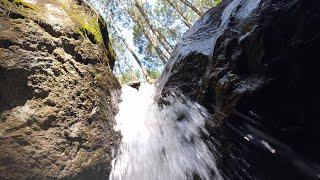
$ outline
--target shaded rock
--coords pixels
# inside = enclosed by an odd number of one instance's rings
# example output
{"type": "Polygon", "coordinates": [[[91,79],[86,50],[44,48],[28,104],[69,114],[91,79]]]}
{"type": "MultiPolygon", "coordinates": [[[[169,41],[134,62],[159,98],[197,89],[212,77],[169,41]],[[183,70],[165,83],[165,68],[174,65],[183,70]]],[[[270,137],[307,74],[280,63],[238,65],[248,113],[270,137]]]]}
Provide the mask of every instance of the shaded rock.
{"type": "Polygon", "coordinates": [[[117,112],[117,105],[121,88],[111,69],[114,63],[113,51],[107,37],[102,37],[108,34],[106,27],[94,10],[81,1],[67,0],[68,1],[24,0],[18,1],[4,0],[0,2],[0,158],[0,179],[107,179],[111,168],[112,150],[116,148],[119,142],[120,135],[113,130],[114,116],[117,112]]]}
{"type": "Polygon", "coordinates": [[[141,81],[131,81],[133,82],[129,82],[125,84],[127,85],[138,90],[139,89],[141,85],[141,81]]]}
{"type": "Polygon", "coordinates": [[[318,115],[320,103],[318,79],[320,36],[320,2],[308,0],[280,0],[276,1],[270,0],[259,1],[241,0],[224,0],[220,5],[208,11],[183,37],[176,47],[168,64],[158,83],[160,89],[164,95],[173,89],[178,89],[190,98],[202,104],[215,115],[211,123],[214,127],[209,128],[213,136],[219,139],[218,154],[218,163],[226,178],[237,179],[280,179],[284,177],[291,179],[318,178],[320,161],[318,153],[320,145],[318,140],[320,137],[318,115]]]}

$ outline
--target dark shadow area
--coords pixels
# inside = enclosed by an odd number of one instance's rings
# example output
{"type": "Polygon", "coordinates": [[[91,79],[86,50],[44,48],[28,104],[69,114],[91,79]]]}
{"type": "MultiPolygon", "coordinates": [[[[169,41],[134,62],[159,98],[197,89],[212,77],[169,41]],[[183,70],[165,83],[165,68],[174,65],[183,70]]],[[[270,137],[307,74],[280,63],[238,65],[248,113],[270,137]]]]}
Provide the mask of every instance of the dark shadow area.
{"type": "Polygon", "coordinates": [[[27,71],[23,69],[11,69],[7,70],[0,67],[0,112],[11,109],[17,106],[20,106],[25,104],[27,100],[31,99],[33,96],[33,92],[32,88],[27,85],[28,75],[28,71],[27,71]]]}

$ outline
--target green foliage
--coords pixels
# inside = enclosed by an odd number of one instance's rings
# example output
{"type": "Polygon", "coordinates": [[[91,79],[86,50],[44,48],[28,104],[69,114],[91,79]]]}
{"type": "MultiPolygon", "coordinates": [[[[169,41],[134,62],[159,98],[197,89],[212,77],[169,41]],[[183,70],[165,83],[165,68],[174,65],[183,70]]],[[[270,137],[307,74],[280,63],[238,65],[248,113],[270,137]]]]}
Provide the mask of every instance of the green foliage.
{"type": "Polygon", "coordinates": [[[119,80],[122,85],[127,83],[130,82],[135,81],[139,81],[140,78],[141,80],[141,72],[140,74],[139,70],[135,70],[135,71],[131,69],[128,69],[128,70],[121,74],[119,78],[119,80]]]}
{"type": "MultiPolygon", "coordinates": [[[[119,80],[122,85],[133,81],[138,81],[142,79],[142,75],[140,71],[137,69],[135,70],[129,69],[119,75],[119,80]]],[[[160,72],[155,70],[147,70],[147,71],[149,75],[149,79],[150,77],[151,82],[153,82],[160,77],[160,72]]]]}
{"type": "Polygon", "coordinates": [[[151,80],[155,80],[159,78],[160,76],[160,72],[158,71],[152,70],[148,70],[148,74],[149,74],[151,80]]]}
{"type": "Polygon", "coordinates": [[[222,1],[223,0],[214,0],[216,4],[220,4],[222,1]]]}
{"type": "MultiPolygon", "coordinates": [[[[122,84],[134,80],[143,80],[142,76],[135,73],[137,66],[134,59],[129,52],[129,50],[124,47],[120,39],[125,39],[130,45],[133,44],[132,48],[135,52],[140,60],[142,65],[147,71],[151,79],[156,79],[160,76],[160,72],[165,62],[168,60],[171,49],[163,46],[166,46],[157,35],[161,34],[169,46],[173,47],[182,36],[188,29],[189,24],[194,24],[200,17],[195,11],[180,0],[120,0],[100,0],[101,2],[105,2],[105,11],[111,14],[114,23],[106,17],[109,25],[110,37],[117,56],[117,60],[114,72],[119,78],[122,84]],[[121,31],[126,33],[121,34],[117,34],[114,27],[116,23],[120,27],[121,31]],[[136,5],[135,7],[135,2],[139,3],[145,13],[141,13],[136,5]],[[158,32],[153,32],[154,28],[158,32]],[[129,36],[128,32],[133,32],[129,36]],[[150,21],[151,25],[146,22],[150,21]]],[[[203,13],[220,3],[223,0],[187,0],[202,13],[203,13]]]]}

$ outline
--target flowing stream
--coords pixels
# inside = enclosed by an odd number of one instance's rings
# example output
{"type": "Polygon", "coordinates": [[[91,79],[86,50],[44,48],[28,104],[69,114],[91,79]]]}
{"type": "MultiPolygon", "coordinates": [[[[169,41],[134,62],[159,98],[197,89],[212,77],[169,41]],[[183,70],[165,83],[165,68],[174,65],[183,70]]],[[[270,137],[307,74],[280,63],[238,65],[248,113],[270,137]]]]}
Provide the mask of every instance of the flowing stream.
{"type": "Polygon", "coordinates": [[[196,103],[192,102],[179,93],[173,93],[165,98],[165,103],[159,106],[155,97],[155,89],[153,85],[143,84],[138,91],[128,86],[122,88],[122,101],[120,104],[120,110],[116,117],[117,124],[116,129],[120,131],[122,135],[121,145],[117,156],[113,162],[113,168],[109,179],[114,180],[122,179],[127,180],[158,180],[172,180],[193,179],[197,177],[201,179],[223,179],[219,172],[215,163],[215,159],[201,136],[207,133],[204,127],[206,119],[210,118],[205,108],[196,103]]]}

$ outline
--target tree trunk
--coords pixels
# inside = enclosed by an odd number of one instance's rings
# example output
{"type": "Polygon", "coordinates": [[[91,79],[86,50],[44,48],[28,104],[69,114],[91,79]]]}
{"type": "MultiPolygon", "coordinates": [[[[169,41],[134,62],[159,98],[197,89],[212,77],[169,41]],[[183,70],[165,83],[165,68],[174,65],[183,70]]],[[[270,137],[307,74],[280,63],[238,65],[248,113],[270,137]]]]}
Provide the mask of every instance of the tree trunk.
{"type": "Polygon", "coordinates": [[[170,55],[167,53],[162,52],[162,51],[157,45],[157,41],[148,30],[145,29],[142,24],[138,21],[136,21],[137,25],[142,29],[145,36],[148,40],[152,46],[155,50],[158,56],[162,61],[165,64],[168,60],[170,55]]]}
{"type": "Polygon", "coordinates": [[[168,30],[171,35],[175,38],[177,37],[177,33],[175,32],[166,25],[160,20],[159,19],[157,16],[152,15],[152,13],[148,13],[148,11],[146,12],[153,17],[150,17],[158,22],[156,23],[158,23],[164,28],[168,30]]]}
{"type": "Polygon", "coordinates": [[[178,7],[179,6],[177,6],[170,0],[166,0],[177,12],[180,16],[182,21],[183,21],[186,26],[190,28],[192,26],[188,19],[187,19],[178,7]]]}
{"type": "Polygon", "coordinates": [[[161,23],[161,26],[167,29],[174,38],[178,37],[177,36],[177,33],[175,32],[162,22],[160,21],[162,20],[157,19],[159,18],[153,17],[160,25],[161,23]]]}
{"type": "Polygon", "coordinates": [[[197,14],[200,16],[204,15],[202,14],[204,13],[200,11],[187,0],[178,0],[187,6],[191,9],[197,14]]]}
{"type": "Polygon", "coordinates": [[[151,44],[153,48],[154,48],[156,52],[158,57],[160,58],[164,65],[168,60],[170,55],[167,53],[163,53],[161,49],[158,46],[157,48],[157,43],[156,38],[155,40],[153,36],[152,38],[151,32],[150,34],[147,30],[143,29],[143,31],[146,37],[151,44]]]}
{"type": "Polygon", "coordinates": [[[139,66],[147,82],[150,82],[150,79],[147,71],[143,66],[143,65],[138,57],[134,51],[125,40],[121,35],[121,32],[117,25],[114,21],[110,15],[109,17],[110,19],[116,32],[119,36],[119,37],[122,42],[126,47],[134,58],[137,63],[139,66]]]}
{"type": "Polygon", "coordinates": [[[155,50],[157,54],[157,55],[163,63],[164,65],[167,62],[170,56],[167,52],[165,53],[158,47],[157,40],[153,37],[151,33],[148,32],[148,31],[143,25],[139,19],[134,16],[136,15],[132,13],[120,2],[121,4],[127,12],[131,17],[134,22],[142,29],[145,36],[148,40],[152,46],[155,50]]]}
{"type": "Polygon", "coordinates": [[[139,12],[150,28],[151,30],[156,36],[160,43],[161,43],[168,53],[171,53],[172,49],[172,47],[164,37],[153,25],[150,21],[145,12],[143,8],[137,1],[138,0],[134,0],[134,4],[137,8],[139,12]]]}

